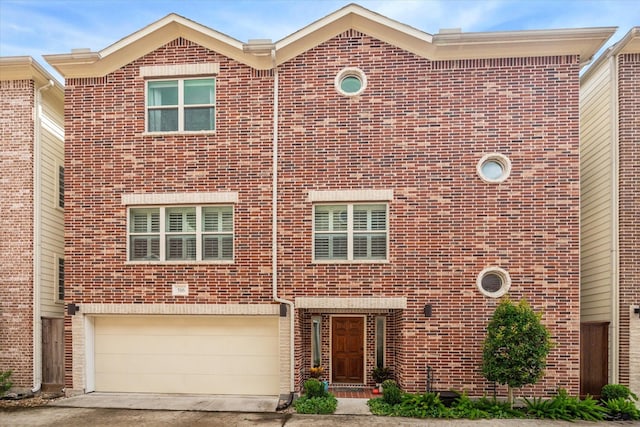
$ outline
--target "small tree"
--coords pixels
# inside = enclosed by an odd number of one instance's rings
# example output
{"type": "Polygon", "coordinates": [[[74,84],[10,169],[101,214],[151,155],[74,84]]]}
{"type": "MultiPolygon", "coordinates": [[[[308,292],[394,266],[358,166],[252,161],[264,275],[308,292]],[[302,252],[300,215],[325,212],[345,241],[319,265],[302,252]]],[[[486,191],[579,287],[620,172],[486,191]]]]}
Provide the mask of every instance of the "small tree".
{"type": "Polygon", "coordinates": [[[534,312],[526,301],[522,299],[516,306],[506,297],[497,307],[487,327],[487,336],[483,344],[483,356],[482,373],[486,379],[508,386],[508,401],[513,407],[513,388],[519,388],[525,385],[534,384],[542,377],[546,363],[546,358],[552,346],[549,332],[540,321],[541,315],[534,312]]]}

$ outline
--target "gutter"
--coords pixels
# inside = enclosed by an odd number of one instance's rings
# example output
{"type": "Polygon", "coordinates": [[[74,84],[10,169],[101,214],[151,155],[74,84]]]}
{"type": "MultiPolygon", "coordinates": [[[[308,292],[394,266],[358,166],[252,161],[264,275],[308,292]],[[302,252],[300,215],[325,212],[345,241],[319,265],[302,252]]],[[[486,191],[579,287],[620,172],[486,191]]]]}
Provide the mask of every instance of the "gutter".
{"type": "Polygon", "coordinates": [[[36,90],[34,112],[34,134],[33,175],[33,289],[33,384],[32,393],[36,393],[41,389],[42,383],[42,326],[40,305],[41,277],[40,279],[41,267],[42,239],[41,234],[42,206],[41,183],[41,140],[42,92],[54,87],[54,81],[49,79],[48,83],[36,90]]]}

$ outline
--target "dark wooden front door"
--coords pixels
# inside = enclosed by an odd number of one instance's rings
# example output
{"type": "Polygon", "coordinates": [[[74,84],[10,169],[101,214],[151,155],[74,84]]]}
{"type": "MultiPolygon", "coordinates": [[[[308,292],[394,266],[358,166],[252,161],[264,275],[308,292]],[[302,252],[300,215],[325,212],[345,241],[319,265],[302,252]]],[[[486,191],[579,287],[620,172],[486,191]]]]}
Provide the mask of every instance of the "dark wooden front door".
{"type": "Polygon", "coordinates": [[[608,383],[608,332],[609,322],[582,322],[580,330],[581,347],[580,374],[580,395],[584,397],[588,394],[596,398],[600,397],[601,388],[608,383]]]}
{"type": "Polygon", "coordinates": [[[364,383],[364,317],[332,317],[332,382],[343,383],[364,383]]]}

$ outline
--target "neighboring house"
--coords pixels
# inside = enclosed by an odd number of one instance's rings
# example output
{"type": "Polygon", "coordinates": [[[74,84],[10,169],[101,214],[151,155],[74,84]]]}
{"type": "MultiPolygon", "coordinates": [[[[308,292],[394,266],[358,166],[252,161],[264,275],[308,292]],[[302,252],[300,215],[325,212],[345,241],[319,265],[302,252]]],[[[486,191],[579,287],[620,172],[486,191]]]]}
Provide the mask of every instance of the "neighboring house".
{"type": "Polygon", "coordinates": [[[66,78],[66,245],[67,285],[66,384],[69,394],[96,391],[283,395],[299,391],[312,366],[321,365],[331,385],[373,385],[372,368],[390,366],[401,386],[408,391],[426,390],[429,371],[436,390],[459,389],[478,397],[494,389],[480,374],[481,342],[500,295],[527,299],[542,316],[555,341],[544,379],[522,393],[544,395],[563,387],[576,394],[579,388],[579,72],[616,29],[608,28],[483,33],[442,32],[432,36],[351,4],[275,43],[263,39],[243,43],[180,16],[170,15],[100,51],[77,50],[44,58],[66,78]]]}
{"type": "Polygon", "coordinates": [[[598,394],[602,384],[621,383],[640,393],[640,27],[634,27],[617,43],[600,56],[581,77],[581,165],[582,171],[581,266],[581,317],[583,333],[583,393],[598,394]]]}
{"type": "Polygon", "coordinates": [[[63,218],[64,201],[63,194],[64,161],[63,100],[64,88],[39,64],[30,57],[0,57],[0,186],[0,242],[0,371],[11,370],[14,390],[18,392],[33,390],[62,388],[63,378],[64,263],[63,218]]]}

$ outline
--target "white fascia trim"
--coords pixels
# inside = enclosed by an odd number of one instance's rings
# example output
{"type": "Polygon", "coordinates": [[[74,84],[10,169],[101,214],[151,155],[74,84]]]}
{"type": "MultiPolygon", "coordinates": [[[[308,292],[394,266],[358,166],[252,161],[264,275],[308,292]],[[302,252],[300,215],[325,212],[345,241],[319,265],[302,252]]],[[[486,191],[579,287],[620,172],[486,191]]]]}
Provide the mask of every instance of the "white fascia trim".
{"type": "Polygon", "coordinates": [[[208,204],[231,203],[238,203],[238,192],[215,192],[211,193],[155,193],[133,194],[121,194],[121,205],[160,205],[183,204],[208,204]]]}
{"type": "Polygon", "coordinates": [[[154,33],[164,27],[173,24],[177,24],[201,33],[205,34],[210,37],[225,43],[239,50],[242,50],[242,43],[231,37],[176,14],[172,13],[163,18],[122,39],[99,52],[99,56],[103,58],[121,49],[126,47],[139,40],[154,33]]]}
{"type": "Polygon", "coordinates": [[[341,9],[312,23],[276,42],[276,46],[278,50],[283,48],[305,37],[310,35],[331,24],[343,18],[351,16],[352,20],[352,26],[357,27],[353,22],[359,19],[363,19],[408,35],[414,38],[428,43],[432,43],[432,35],[369,10],[355,4],[349,4],[341,9]]]}
{"type": "Polygon", "coordinates": [[[406,297],[372,298],[336,298],[314,297],[299,297],[295,299],[295,304],[297,308],[310,309],[407,309],[407,301],[406,297]]]}
{"type": "Polygon", "coordinates": [[[172,64],[168,65],[146,66],[140,67],[140,77],[156,77],[179,76],[213,75],[219,74],[220,68],[220,63],[200,63],[198,64],[172,64]]]}
{"type": "Polygon", "coordinates": [[[308,198],[309,202],[347,202],[370,201],[389,201],[393,200],[393,190],[391,189],[376,190],[372,189],[364,189],[362,190],[339,190],[317,191],[313,190],[309,191],[308,198]]]}

